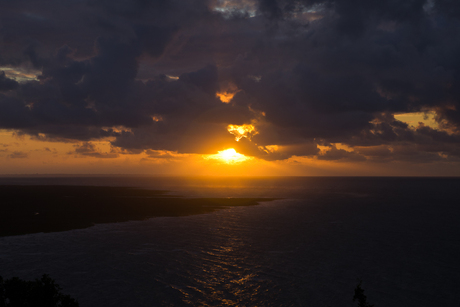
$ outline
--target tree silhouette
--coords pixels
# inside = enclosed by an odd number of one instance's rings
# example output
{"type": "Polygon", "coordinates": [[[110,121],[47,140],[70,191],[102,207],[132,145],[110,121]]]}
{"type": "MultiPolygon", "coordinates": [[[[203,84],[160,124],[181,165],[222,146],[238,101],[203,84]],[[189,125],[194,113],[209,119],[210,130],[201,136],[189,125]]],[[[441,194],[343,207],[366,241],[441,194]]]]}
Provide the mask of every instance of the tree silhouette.
{"type": "Polygon", "coordinates": [[[5,280],[0,276],[0,307],[79,307],[78,302],[73,298],[60,292],[63,289],[51,278],[45,274],[41,279],[37,279],[34,281],[26,281],[15,277],[5,280]]]}
{"type": "Polygon", "coordinates": [[[373,307],[375,306],[368,303],[367,302],[367,298],[365,294],[364,296],[364,291],[361,287],[362,280],[361,282],[360,280],[356,288],[355,289],[354,297],[353,298],[353,303],[356,299],[358,302],[358,307],[373,307]]]}

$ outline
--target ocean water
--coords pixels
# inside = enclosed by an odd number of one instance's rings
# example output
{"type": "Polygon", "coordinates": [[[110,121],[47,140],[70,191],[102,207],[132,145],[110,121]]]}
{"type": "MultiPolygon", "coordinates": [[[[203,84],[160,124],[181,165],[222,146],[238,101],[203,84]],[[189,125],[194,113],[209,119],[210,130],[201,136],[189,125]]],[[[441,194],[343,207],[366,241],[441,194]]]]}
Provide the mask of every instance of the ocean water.
{"type": "Polygon", "coordinates": [[[275,197],[280,199],[249,207],[231,207],[209,214],[180,217],[153,218],[149,220],[97,225],[90,228],[54,233],[42,233],[0,238],[0,275],[6,278],[16,276],[26,279],[35,279],[46,273],[57,281],[65,293],[77,298],[82,307],[113,306],[358,306],[352,300],[357,281],[361,280],[369,302],[377,306],[460,306],[460,178],[325,178],[303,177],[268,178],[205,178],[131,177],[19,178],[0,178],[0,184],[51,184],[129,186],[167,190],[172,194],[194,197],[275,197]]]}

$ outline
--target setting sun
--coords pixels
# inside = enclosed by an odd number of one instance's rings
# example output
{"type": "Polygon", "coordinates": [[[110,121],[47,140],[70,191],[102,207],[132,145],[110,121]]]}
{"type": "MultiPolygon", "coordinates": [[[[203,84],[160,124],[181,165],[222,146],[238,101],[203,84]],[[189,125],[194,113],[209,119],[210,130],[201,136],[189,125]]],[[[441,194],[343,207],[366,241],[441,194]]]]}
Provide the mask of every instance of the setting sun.
{"type": "Polygon", "coordinates": [[[244,155],[237,152],[232,147],[228,149],[222,151],[218,151],[218,154],[210,155],[205,158],[207,159],[211,159],[220,160],[228,164],[230,164],[242,162],[247,160],[251,158],[249,158],[244,155]]]}

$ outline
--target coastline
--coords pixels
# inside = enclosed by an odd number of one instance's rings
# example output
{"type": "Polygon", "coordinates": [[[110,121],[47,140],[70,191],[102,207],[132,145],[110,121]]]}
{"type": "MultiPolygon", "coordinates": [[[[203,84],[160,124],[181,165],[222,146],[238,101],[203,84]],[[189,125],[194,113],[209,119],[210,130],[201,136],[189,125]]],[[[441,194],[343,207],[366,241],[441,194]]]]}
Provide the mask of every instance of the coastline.
{"type": "Polygon", "coordinates": [[[125,187],[68,186],[10,185],[0,185],[0,195],[2,195],[2,204],[0,208],[0,237],[45,232],[55,232],[86,228],[103,223],[113,223],[140,220],[156,217],[173,217],[209,213],[226,207],[243,206],[254,206],[263,201],[272,201],[276,198],[186,198],[168,195],[166,190],[153,190],[125,187]]]}

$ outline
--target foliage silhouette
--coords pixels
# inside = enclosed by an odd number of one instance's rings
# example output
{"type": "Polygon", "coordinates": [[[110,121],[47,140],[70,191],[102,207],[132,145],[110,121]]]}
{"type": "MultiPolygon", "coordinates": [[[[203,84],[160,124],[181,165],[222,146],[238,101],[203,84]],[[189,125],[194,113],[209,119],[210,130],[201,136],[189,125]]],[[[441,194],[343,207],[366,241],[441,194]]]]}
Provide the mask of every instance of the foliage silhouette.
{"type": "Polygon", "coordinates": [[[367,302],[367,298],[365,294],[364,296],[364,291],[361,287],[362,280],[361,282],[360,280],[357,286],[356,286],[354,295],[353,299],[353,303],[356,299],[358,302],[358,307],[373,307],[375,306],[368,303],[367,302]]]}
{"type": "MultiPolygon", "coordinates": [[[[44,274],[41,279],[37,279],[34,281],[26,281],[15,277],[5,280],[0,276],[0,307],[79,307],[78,301],[70,296],[61,293],[62,288],[48,275],[44,274]]],[[[367,297],[361,287],[362,280],[361,282],[360,280],[354,291],[353,302],[357,300],[358,302],[358,307],[374,307],[374,305],[367,303],[367,297]]]]}
{"type": "Polygon", "coordinates": [[[34,281],[26,281],[15,277],[4,280],[0,275],[0,307],[79,307],[78,302],[73,298],[60,292],[63,289],[51,278],[45,274],[41,279],[37,279],[34,281]]]}

